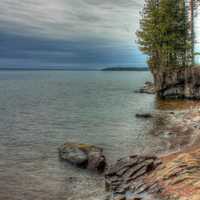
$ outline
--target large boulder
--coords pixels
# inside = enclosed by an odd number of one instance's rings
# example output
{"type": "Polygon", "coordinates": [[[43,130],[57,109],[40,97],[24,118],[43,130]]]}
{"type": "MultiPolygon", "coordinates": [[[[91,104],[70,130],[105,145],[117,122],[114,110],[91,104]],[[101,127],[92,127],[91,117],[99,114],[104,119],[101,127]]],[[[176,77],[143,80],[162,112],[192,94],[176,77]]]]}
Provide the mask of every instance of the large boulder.
{"type": "Polygon", "coordinates": [[[60,157],[65,160],[77,166],[81,167],[86,168],[100,172],[103,172],[106,166],[106,160],[104,154],[103,156],[103,152],[102,148],[97,147],[93,145],[83,144],[70,143],[66,143],[60,147],[59,150],[60,157]]]}

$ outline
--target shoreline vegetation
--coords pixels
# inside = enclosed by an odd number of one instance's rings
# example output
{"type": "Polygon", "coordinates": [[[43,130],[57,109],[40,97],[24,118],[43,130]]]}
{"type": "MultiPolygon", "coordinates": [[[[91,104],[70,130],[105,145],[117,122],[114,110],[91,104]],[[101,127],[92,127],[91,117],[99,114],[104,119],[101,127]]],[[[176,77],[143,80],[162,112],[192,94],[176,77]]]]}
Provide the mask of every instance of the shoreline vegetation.
{"type": "Polygon", "coordinates": [[[172,0],[146,0],[142,13],[141,12],[140,27],[137,32],[138,42],[141,51],[148,56],[148,65],[153,75],[156,93],[161,98],[200,99],[200,68],[195,66],[199,64],[195,62],[195,56],[200,54],[194,48],[196,42],[195,33],[195,16],[198,11],[200,4],[200,0],[180,0],[176,1],[172,0]]]}

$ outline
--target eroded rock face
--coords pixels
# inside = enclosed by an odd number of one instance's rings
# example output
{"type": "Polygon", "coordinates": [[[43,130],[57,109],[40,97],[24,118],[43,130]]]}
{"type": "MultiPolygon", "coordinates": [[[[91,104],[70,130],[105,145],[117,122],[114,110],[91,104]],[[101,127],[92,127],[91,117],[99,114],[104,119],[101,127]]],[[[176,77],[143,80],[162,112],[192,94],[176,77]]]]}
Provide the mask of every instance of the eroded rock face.
{"type": "Polygon", "coordinates": [[[110,166],[108,170],[105,175],[106,181],[106,189],[113,192],[114,199],[118,197],[120,195],[124,195],[126,200],[127,199],[144,199],[141,197],[143,193],[149,192],[150,193],[156,192],[160,189],[154,184],[150,185],[147,185],[144,181],[144,177],[145,177],[151,172],[157,168],[161,163],[161,162],[157,157],[151,156],[139,156],[135,155],[129,157],[118,160],[114,165],[110,166]],[[130,195],[126,196],[126,194],[128,191],[130,195]]]}
{"type": "Polygon", "coordinates": [[[183,98],[196,99],[200,99],[200,68],[196,67],[191,67],[193,68],[182,68],[171,71],[159,72],[155,72],[153,73],[155,86],[156,93],[162,98],[183,98]]]}
{"type": "Polygon", "coordinates": [[[59,150],[60,157],[65,160],[77,166],[86,168],[100,172],[103,172],[106,166],[106,160],[104,155],[103,154],[103,150],[100,148],[92,145],[82,144],[68,143],[66,143],[60,147],[59,150]]]}

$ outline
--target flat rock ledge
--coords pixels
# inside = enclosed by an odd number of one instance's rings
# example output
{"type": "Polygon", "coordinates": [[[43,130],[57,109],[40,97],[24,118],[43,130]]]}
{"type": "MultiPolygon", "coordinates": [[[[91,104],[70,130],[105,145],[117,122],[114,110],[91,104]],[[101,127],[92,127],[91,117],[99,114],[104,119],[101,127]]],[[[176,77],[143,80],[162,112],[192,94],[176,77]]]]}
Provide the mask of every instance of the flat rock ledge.
{"type": "Polygon", "coordinates": [[[111,191],[112,193],[112,199],[117,200],[152,200],[156,197],[152,197],[151,194],[159,192],[160,188],[156,183],[150,184],[145,183],[145,177],[155,170],[161,163],[160,159],[154,156],[141,156],[135,155],[125,158],[123,158],[119,160],[113,165],[111,165],[105,175],[106,183],[105,183],[107,191],[111,191]]]}
{"type": "Polygon", "coordinates": [[[104,155],[103,154],[103,149],[95,146],[94,145],[82,144],[70,143],[66,143],[60,147],[59,150],[59,154],[61,159],[65,160],[74,165],[80,167],[85,168],[102,173],[103,172],[104,172],[106,165],[106,159],[104,155]]]}

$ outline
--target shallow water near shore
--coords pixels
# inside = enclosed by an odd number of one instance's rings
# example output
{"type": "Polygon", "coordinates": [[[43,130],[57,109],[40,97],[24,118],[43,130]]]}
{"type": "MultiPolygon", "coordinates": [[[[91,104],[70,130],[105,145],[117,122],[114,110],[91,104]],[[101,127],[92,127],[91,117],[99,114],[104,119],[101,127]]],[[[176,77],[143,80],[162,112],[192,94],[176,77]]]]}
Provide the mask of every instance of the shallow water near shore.
{"type": "MultiPolygon", "coordinates": [[[[137,112],[152,112],[157,109],[162,109],[167,110],[173,108],[169,103],[157,101],[154,95],[140,94],[133,93],[135,90],[142,86],[144,82],[152,79],[150,72],[80,72],[58,71],[1,71],[0,76],[0,163],[0,199],[13,200],[47,200],[51,199],[64,200],[84,200],[103,199],[105,194],[104,189],[104,181],[102,177],[84,170],[78,169],[66,163],[59,160],[58,155],[57,148],[66,141],[73,142],[89,143],[102,147],[109,162],[113,162],[118,158],[132,154],[147,154],[160,152],[164,149],[157,137],[147,134],[152,127],[151,121],[134,118],[137,112]]],[[[186,109],[194,104],[190,101],[185,107],[181,105],[180,109],[186,109]]],[[[200,105],[194,103],[195,107],[200,105]]],[[[177,104],[185,104],[181,102],[177,104]]]]}

